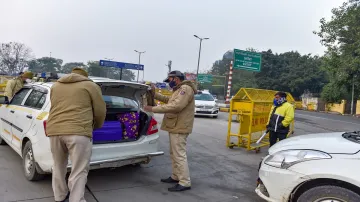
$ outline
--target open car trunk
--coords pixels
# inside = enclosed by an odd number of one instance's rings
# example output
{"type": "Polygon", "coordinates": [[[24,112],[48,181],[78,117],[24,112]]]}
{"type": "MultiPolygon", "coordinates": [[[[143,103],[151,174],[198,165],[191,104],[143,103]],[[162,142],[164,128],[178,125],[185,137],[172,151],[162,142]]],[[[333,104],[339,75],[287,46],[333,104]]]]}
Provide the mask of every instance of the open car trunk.
{"type": "Polygon", "coordinates": [[[142,135],[146,135],[152,117],[140,110],[140,100],[142,95],[146,92],[147,86],[141,84],[137,84],[124,82],[108,82],[104,83],[97,83],[101,88],[104,100],[106,102],[107,112],[105,122],[102,128],[93,131],[93,144],[119,143],[124,142],[130,142],[138,140],[142,135]]]}

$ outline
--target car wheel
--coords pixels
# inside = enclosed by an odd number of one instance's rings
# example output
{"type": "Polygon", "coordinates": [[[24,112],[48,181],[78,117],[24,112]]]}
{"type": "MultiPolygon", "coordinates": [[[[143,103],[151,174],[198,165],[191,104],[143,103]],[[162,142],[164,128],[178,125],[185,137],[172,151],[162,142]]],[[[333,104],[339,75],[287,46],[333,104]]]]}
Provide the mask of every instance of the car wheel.
{"type": "Polygon", "coordinates": [[[360,201],[360,195],[359,195],[352,191],[341,187],[328,185],[326,186],[320,186],[312,188],[308,190],[301,194],[297,201],[298,202],[324,202],[328,201],[339,202],[356,202],[360,201]]]}
{"type": "Polygon", "coordinates": [[[214,116],[211,118],[217,119],[218,117],[218,115],[214,116]]]}
{"type": "Polygon", "coordinates": [[[39,173],[36,167],[36,164],[33,153],[32,145],[30,141],[27,141],[23,150],[23,165],[25,176],[29,181],[37,181],[43,179],[44,175],[39,173]]]}
{"type": "Polygon", "coordinates": [[[0,135],[0,145],[7,145],[7,143],[5,142],[6,141],[2,139],[0,135]]]}

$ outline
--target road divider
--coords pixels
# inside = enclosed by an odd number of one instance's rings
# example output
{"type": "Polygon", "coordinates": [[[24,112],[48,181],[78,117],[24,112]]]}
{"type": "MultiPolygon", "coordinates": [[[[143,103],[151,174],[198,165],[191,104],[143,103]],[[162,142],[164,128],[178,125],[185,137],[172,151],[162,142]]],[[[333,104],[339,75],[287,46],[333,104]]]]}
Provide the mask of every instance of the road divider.
{"type": "Polygon", "coordinates": [[[219,110],[221,112],[229,112],[230,108],[226,108],[220,107],[219,110]]]}

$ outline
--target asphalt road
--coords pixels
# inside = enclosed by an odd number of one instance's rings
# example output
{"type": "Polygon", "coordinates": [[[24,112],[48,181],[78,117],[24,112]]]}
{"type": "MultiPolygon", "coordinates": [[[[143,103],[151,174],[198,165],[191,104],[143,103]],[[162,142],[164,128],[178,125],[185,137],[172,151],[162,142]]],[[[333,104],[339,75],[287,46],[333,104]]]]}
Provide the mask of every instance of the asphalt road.
{"type": "MultiPolygon", "coordinates": [[[[145,201],[164,202],[191,202],[200,201],[223,202],[263,202],[254,192],[257,173],[257,167],[261,157],[266,155],[267,149],[265,148],[258,154],[238,148],[232,150],[225,147],[228,113],[221,113],[218,119],[196,117],[194,129],[188,140],[188,152],[192,184],[192,190],[181,193],[169,193],[167,189],[169,185],[160,183],[159,179],[171,175],[167,133],[161,131],[161,148],[166,154],[160,157],[154,158],[152,162],[139,168],[130,166],[116,169],[107,169],[91,171],[88,178],[88,186],[95,195],[99,202],[115,202],[122,201],[141,202],[145,201]]],[[[20,157],[7,146],[0,146],[0,202],[20,201],[27,202],[54,202],[50,176],[39,182],[29,182],[24,179],[20,157]]],[[[360,129],[360,119],[353,117],[302,111],[296,111],[295,135],[302,135],[310,133],[318,133],[336,131],[352,131],[360,129]]],[[[96,201],[87,190],[86,197],[87,201],[92,202],[96,201]]],[[[232,131],[239,126],[234,122],[232,131]]],[[[157,120],[161,121],[161,115],[157,115],[157,120]]]]}

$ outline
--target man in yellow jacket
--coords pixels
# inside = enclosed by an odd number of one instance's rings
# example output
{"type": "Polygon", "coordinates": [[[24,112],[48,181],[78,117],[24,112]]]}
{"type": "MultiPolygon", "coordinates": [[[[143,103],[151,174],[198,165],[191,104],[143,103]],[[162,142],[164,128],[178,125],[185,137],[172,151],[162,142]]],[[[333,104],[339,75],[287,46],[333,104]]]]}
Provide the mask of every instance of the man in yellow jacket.
{"type": "Polygon", "coordinates": [[[196,92],[196,88],[191,81],[186,81],[184,74],[179,71],[173,71],[168,74],[168,78],[163,82],[167,82],[172,89],[173,87],[173,93],[170,97],[162,95],[158,93],[155,94],[155,99],[167,103],[160,106],[147,106],[143,109],[147,111],[157,113],[165,113],[161,127],[162,130],[169,132],[170,146],[170,155],[172,162],[172,174],[169,178],[161,179],[161,182],[168,183],[177,183],[174,187],[167,189],[172,192],[183,191],[191,189],[191,184],[188,164],[186,150],[187,139],[193,128],[195,106],[194,95],[196,92]]]}
{"type": "Polygon", "coordinates": [[[52,185],[54,193],[55,201],[66,202],[68,197],[71,202],[85,202],[84,195],[89,169],[90,158],[92,153],[92,135],[93,129],[101,128],[105,120],[106,112],[106,105],[102,97],[102,93],[100,87],[88,78],[87,72],[80,68],[73,68],[72,73],[61,78],[52,86],[50,94],[51,106],[47,123],[46,133],[50,138],[50,145],[54,163],[52,177],[52,185]],[[67,187],[65,177],[67,172],[68,156],[70,156],[72,167],[67,187]]]}
{"type": "Polygon", "coordinates": [[[8,81],[6,85],[5,91],[4,93],[6,101],[10,101],[13,97],[19,90],[23,88],[24,84],[27,82],[32,82],[30,81],[33,77],[33,73],[31,72],[24,72],[14,79],[8,81]]]}
{"type": "Polygon", "coordinates": [[[274,103],[274,104],[270,112],[268,122],[266,127],[270,134],[269,140],[270,142],[270,147],[276,143],[279,138],[279,142],[280,141],[286,138],[289,132],[290,128],[290,124],[293,122],[294,118],[294,109],[293,105],[287,102],[286,97],[287,99],[287,94],[284,92],[279,92],[275,94],[274,103]]]}

